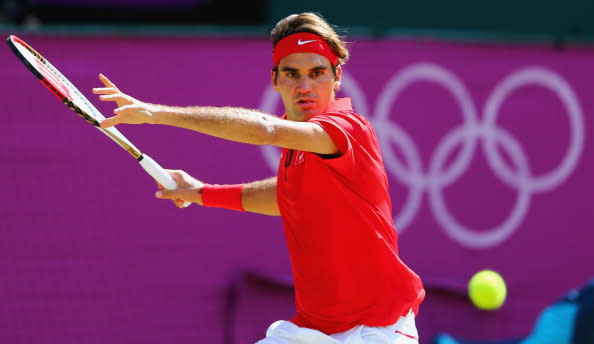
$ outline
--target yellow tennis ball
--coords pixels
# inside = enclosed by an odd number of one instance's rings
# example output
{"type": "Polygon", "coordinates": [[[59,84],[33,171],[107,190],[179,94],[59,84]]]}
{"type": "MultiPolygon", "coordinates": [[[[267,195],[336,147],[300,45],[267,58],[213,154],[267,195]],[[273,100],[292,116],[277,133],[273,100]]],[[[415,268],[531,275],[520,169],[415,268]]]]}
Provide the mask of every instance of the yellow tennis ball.
{"type": "Polygon", "coordinates": [[[506,284],[500,274],[491,270],[482,270],[475,274],[470,280],[468,286],[469,297],[476,307],[483,310],[494,310],[500,308],[503,304],[506,298],[507,292],[506,284]]]}

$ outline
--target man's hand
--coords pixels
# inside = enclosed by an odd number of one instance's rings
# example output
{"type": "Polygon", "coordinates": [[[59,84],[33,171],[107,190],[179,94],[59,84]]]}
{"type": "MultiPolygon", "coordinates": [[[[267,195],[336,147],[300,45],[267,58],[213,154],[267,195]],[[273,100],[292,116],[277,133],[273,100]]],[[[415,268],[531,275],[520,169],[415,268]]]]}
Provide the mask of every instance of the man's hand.
{"type": "Polygon", "coordinates": [[[176,190],[165,190],[160,184],[159,187],[160,190],[156,192],[156,198],[167,199],[172,200],[175,205],[180,208],[184,208],[184,202],[191,202],[203,205],[202,198],[202,190],[204,183],[192,177],[182,170],[166,170],[174,179],[177,183],[178,187],[176,190]]]}
{"type": "Polygon", "coordinates": [[[105,87],[98,88],[93,88],[92,91],[94,94],[98,94],[101,101],[112,101],[116,103],[118,107],[114,111],[115,116],[105,119],[101,124],[101,128],[108,128],[122,123],[131,124],[136,124],[151,123],[153,119],[153,114],[155,111],[153,104],[144,103],[120,91],[117,86],[101,73],[98,77],[105,87]]]}

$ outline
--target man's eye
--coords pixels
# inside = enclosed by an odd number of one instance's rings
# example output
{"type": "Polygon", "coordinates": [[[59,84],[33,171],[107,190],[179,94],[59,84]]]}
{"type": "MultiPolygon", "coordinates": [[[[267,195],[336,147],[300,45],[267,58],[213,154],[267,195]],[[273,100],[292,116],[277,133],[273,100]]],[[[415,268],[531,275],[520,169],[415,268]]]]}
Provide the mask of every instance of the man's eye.
{"type": "Polygon", "coordinates": [[[297,76],[296,72],[288,72],[287,75],[289,78],[295,78],[297,76]]]}
{"type": "Polygon", "coordinates": [[[314,77],[318,77],[323,75],[323,72],[321,71],[314,71],[313,73],[312,71],[312,76],[314,77]]]}

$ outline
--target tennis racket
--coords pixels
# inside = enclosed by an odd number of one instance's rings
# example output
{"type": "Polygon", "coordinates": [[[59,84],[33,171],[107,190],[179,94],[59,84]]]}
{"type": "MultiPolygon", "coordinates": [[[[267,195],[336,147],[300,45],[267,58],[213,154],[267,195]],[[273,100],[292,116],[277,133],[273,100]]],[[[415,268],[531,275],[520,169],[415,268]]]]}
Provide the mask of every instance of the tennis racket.
{"type": "MultiPolygon", "coordinates": [[[[100,124],[105,118],[79,90],[56,68],[46,59],[29,45],[21,39],[11,34],[7,39],[8,44],[15,54],[24,64],[41,82],[50,91],[68,107],[89,123],[105,134],[136,159],[146,172],[165,188],[169,190],[173,190],[177,188],[177,184],[173,178],[155,161],[150,157],[142,152],[135,146],[119,131],[115,127],[105,128],[101,128],[100,124]]],[[[184,206],[189,206],[192,202],[185,202],[184,206]]]]}

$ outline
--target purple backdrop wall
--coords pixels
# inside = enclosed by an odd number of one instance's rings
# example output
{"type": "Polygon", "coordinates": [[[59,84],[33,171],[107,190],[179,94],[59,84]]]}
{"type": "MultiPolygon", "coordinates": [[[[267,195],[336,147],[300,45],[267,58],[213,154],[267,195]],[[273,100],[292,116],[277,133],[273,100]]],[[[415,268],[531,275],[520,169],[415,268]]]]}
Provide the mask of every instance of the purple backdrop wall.
{"type": "MultiPolygon", "coordinates": [[[[594,49],[578,48],[559,50],[533,46],[513,46],[397,40],[355,40],[352,46],[353,59],[345,66],[344,95],[352,97],[356,109],[371,118],[378,131],[391,181],[402,258],[422,276],[429,292],[417,322],[424,344],[440,331],[477,339],[515,337],[527,334],[541,309],[594,275],[592,243],[593,148],[588,142],[592,133],[594,49]],[[500,271],[508,282],[509,299],[498,312],[482,312],[473,308],[463,293],[469,276],[484,267],[500,271]]],[[[1,95],[0,155],[2,190],[0,197],[0,333],[1,343],[250,343],[263,336],[269,321],[292,316],[290,270],[279,218],[192,207],[181,210],[153,197],[154,183],[122,150],[77,118],[47,92],[5,47],[0,54],[1,95]]],[[[270,48],[266,39],[144,38],[101,37],[89,38],[23,36],[91,98],[90,89],[99,84],[96,75],[102,71],[124,91],[153,103],[243,106],[281,113],[280,103],[269,88],[270,48]]],[[[172,127],[124,126],[119,128],[140,147],[168,168],[180,168],[210,183],[241,182],[271,176],[277,151],[223,141],[172,127]]],[[[107,115],[114,108],[95,102],[107,115]]]]}

